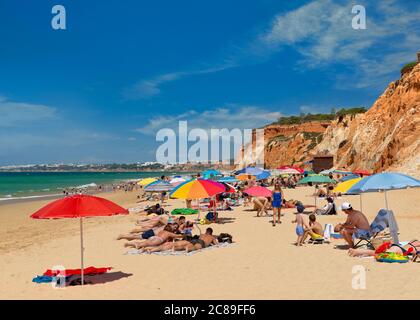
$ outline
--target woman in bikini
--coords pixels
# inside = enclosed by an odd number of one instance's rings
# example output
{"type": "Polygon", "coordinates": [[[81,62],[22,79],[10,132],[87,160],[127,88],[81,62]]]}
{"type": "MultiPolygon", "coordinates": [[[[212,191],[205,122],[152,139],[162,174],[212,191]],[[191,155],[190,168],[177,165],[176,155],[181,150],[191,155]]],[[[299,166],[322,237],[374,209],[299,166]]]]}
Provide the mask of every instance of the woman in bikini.
{"type": "Polygon", "coordinates": [[[403,246],[396,244],[391,244],[389,241],[383,244],[375,250],[367,249],[355,249],[351,248],[348,252],[349,256],[354,257],[370,256],[374,256],[377,254],[386,252],[391,253],[397,253],[405,255],[413,254],[413,261],[416,257],[416,256],[420,249],[420,241],[416,240],[412,240],[407,244],[403,246]]]}
{"type": "Polygon", "coordinates": [[[166,242],[171,241],[174,239],[178,238],[182,238],[184,236],[181,234],[176,234],[171,231],[173,231],[173,227],[171,225],[167,225],[162,231],[158,232],[158,234],[149,238],[149,239],[143,241],[137,242],[129,242],[124,245],[126,247],[130,247],[138,249],[146,247],[154,247],[159,246],[166,242]]]}

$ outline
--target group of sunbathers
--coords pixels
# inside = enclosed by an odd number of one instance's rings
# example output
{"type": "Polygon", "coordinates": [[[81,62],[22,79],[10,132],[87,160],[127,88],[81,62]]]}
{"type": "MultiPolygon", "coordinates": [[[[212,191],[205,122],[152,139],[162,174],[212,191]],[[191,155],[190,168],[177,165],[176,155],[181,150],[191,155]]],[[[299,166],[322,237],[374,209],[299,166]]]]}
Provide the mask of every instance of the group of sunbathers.
{"type": "Polygon", "coordinates": [[[201,249],[218,243],[217,237],[213,235],[213,228],[207,228],[205,233],[198,236],[192,236],[193,222],[186,220],[184,216],[176,218],[166,215],[140,220],[136,222],[137,227],[132,230],[129,234],[121,235],[116,240],[124,239],[130,241],[125,244],[125,247],[130,247],[151,253],[155,252],[171,250],[176,251],[180,251],[184,250],[188,252],[201,249]]]}

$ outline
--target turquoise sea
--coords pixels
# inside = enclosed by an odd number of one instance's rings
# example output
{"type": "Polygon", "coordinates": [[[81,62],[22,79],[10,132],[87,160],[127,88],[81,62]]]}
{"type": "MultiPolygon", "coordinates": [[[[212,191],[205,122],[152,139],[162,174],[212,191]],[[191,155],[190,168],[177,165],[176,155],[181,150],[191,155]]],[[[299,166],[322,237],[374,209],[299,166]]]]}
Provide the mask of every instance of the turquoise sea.
{"type": "Polygon", "coordinates": [[[126,180],[137,179],[148,177],[160,177],[166,173],[161,172],[4,172],[0,174],[0,201],[10,199],[61,194],[63,189],[68,188],[79,187],[91,184],[103,185],[110,184],[126,180]]]}

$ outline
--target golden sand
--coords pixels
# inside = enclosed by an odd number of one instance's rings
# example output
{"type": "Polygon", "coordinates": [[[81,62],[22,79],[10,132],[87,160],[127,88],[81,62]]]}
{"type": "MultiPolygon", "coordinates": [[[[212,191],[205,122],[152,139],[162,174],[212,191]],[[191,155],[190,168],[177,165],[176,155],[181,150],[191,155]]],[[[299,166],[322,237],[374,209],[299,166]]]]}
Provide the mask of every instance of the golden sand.
{"type": "MultiPolygon", "coordinates": [[[[370,258],[352,258],[347,255],[347,250],[337,249],[335,245],[343,245],[345,240],[332,240],[331,244],[296,246],[292,245],[296,239],[293,209],[284,209],[283,224],[272,227],[267,217],[255,218],[255,213],[239,207],[231,211],[221,211],[219,216],[225,223],[210,225],[216,233],[227,232],[233,235],[235,245],[196,253],[189,256],[125,255],[124,241],[115,240],[117,235],[132,229],[139,214],[85,219],[85,266],[105,267],[110,265],[114,268],[111,272],[98,278],[101,283],[79,287],[70,287],[54,290],[50,284],[34,284],[31,279],[58,264],[70,269],[80,267],[80,252],[79,223],[77,219],[48,220],[33,220],[28,216],[48,202],[38,201],[0,205],[0,299],[416,299],[420,298],[420,263],[395,264],[379,263],[370,258]],[[366,268],[366,289],[352,289],[353,266],[362,265],[366,268]]],[[[401,241],[420,239],[420,190],[411,189],[388,192],[388,199],[398,221],[401,241]]],[[[363,208],[370,221],[384,205],[383,193],[363,195],[363,208]]],[[[136,193],[117,192],[101,195],[128,208],[146,204],[136,204],[136,193]]],[[[307,204],[313,204],[312,188],[302,187],[294,190],[284,190],[286,199],[298,199],[307,204]]],[[[341,210],[337,216],[317,216],[321,224],[345,221],[345,215],[341,210]]],[[[359,201],[359,196],[346,196],[338,199],[337,204],[349,200],[357,210],[359,201]]],[[[170,200],[166,209],[183,207],[184,203],[178,200],[170,200]]]]}

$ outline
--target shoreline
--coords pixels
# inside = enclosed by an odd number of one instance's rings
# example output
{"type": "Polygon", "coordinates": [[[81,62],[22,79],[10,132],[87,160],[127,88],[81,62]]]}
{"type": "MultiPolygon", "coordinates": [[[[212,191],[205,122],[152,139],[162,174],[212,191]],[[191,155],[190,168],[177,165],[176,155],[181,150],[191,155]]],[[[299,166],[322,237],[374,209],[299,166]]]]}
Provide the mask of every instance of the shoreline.
{"type": "MultiPolygon", "coordinates": [[[[68,186],[50,186],[51,190],[43,192],[43,190],[25,191],[20,190],[14,193],[0,195],[0,205],[31,201],[39,199],[42,200],[47,200],[56,199],[62,197],[64,190],[73,191],[79,191],[83,190],[83,193],[92,194],[98,194],[106,192],[112,192],[113,187],[133,183],[147,177],[159,177],[163,175],[169,176],[179,174],[195,174],[195,172],[182,173],[182,172],[166,172],[161,171],[141,172],[127,171],[129,172],[107,172],[110,173],[126,173],[135,175],[141,173],[148,175],[145,177],[129,177],[118,179],[118,177],[112,177],[108,180],[101,181],[96,177],[89,178],[90,183],[80,182],[81,184],[77,186],[71,185],[69,184],[78,184],[70,181],[68,186]],[[102,190],[97,189],[101,186],[102,190]]],[[[40,174],[43,176],[49,173],[56,174],[67,173],[84,174],[82,173],[100,174],[105,173],[101,171],[89,172],[54,172],[56,171],[49,172],[37,171],[31,173],[40,174]]],[[[11,175],[18,172],[9,172],[11,175]]],[[[31,172],[19,172],[22,173],[29,173],[31,172]]]]}

